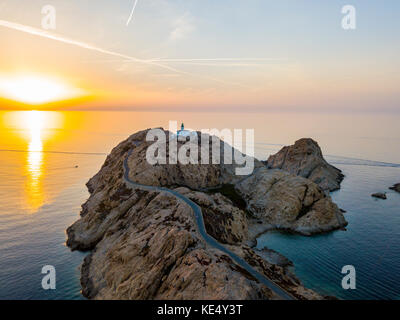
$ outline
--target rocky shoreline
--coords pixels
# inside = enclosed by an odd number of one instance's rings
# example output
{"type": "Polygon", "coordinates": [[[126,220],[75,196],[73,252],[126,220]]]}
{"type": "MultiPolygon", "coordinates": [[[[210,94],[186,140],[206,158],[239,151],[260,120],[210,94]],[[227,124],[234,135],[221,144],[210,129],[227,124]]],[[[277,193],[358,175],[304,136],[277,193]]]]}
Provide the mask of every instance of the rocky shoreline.
{"type": "Polygon", "coordinates": [[[81,218],[67,229],[67,244],[72,250],[91,251],[84,261],[81,271],[82,294],[91,299],[278,299],[281,298],[235,263],[221,251],[207,246],[197,229],[192,210],[189,206],[170,194],[136,189],[126,184],[123,178],[123,163],[128,154],[129,179],[143,185],[167,187],[196,203],[202,210],[207,233],[231,251],[241,257],[256,270],[270,279],[298,299],[324,299],[322,295],[305,288],[289,269],[291,262],[272,250],[257,250],[252,246],[261,229],[284,229],[310,236],[317,233],[327,232],[345,227],[347,223],[342,213],[326,192],[311,180],[277,169],[271,170],[255,159],[255,173],[240,180],[233,173],[235,168],[232,164],[188,165],[160,165],[152,166],[145,160],[145,153],[150,143],[145,140],[147,130],[134,134],[115,148],[107,158],[102,168],[87,184],[91,196],[82,207],[81,218]]]}

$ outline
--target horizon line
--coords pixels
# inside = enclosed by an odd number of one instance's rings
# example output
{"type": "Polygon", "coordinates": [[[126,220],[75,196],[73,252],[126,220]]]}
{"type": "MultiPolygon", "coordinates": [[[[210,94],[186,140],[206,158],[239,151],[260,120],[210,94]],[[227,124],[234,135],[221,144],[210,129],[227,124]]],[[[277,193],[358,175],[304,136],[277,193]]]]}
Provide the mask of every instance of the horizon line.
{"type": "Polygon", "coordinates": [[[335,109],[315,108],[311,107],[307,108],[289,107],[276,107],[270,108],[254,106],[253,107],[241,106],[234,106],[230,107],[223,106],[219,107],[211,106],[204,107],[198,106],[193,106],[193,109],[189,109],[185,106],[172,107],[168,106],[149,107],[145,106],[137,107],[67,107],[60,108],[52,107],[42,107],[32,105],[21,108],[15,107],[0,107],[0,112],[15,111],[28,111],[73,112],[73,111],[80,112],[166,112],[171,113],[175,112],[188,113],[227,113],[231,112],[240,113],[306,113],[313,112],[329,114],[335,113],[336,114],[358,114],[362,113],[369,114],[373,113],[392,114],[400,113],[400,108],[363,109],[351,108],[335,109]]]}

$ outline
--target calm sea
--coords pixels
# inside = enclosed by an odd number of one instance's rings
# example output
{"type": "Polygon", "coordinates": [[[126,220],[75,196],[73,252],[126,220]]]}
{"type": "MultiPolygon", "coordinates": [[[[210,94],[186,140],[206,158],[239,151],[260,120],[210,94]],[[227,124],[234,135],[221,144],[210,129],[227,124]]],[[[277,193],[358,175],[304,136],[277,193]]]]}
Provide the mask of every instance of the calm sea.
{"type": "Polygon", "coordinates": [[[0,112],[0,299],[80,299],[79,266],[86,254],[77,252],[72,253],[65,245],[65,229],[79,217],[80,205],[89,197],[84,183],[100,169],[106,156],[116,144],[138,130],[162,126],[167,129],[170,121],[184,122],[187,128],[195,129],[218,128],[240,129],[255,128],[255,155],[261,159],[302,137],[311,137],[318,141],[329,161],[343,170],[346,176],[341,190],[332,194],[334,201],[347,211],[348,230],[308,238],[274,232],[263,235],[258,240],[258,247],[267,246],[281,252],[295,263],[295,272],[307,286],[325,294],[334,295],[344,299],[400,299],[400,195],[388,190],[389,186],[400,181],[400,134],[398,130],[399,115],[355,115],[275,113],[255,114],[160,113],[78,112],[0,112]],[[348,291],[341,288],[341,268],[345,265],[354,265],[357,272],[357,289],[348,291]],[[41,286],[43,265],[55,265],[57,284],[56,290],[44,291],[41,286]],[[370,193],[387,190],[389,199],[384,201],[371,198],[370,193]]]}

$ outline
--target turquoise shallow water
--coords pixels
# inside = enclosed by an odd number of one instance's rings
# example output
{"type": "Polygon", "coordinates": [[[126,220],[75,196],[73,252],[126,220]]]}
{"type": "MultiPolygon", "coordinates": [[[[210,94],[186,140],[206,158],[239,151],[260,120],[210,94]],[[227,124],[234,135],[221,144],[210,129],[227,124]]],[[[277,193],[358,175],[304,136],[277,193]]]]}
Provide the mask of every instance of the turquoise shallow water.
{"type": "Polygon", "coordinates": [[[274,231],[260,236],[258,240],[258,249],[266,246],[275,250],[286,256],[294,262],[294,270],[306,286],[324,294],[337,296],[342,299],[400,299],[400,194],[387,189],[396,181],[400,179],[400,168],[377,165],[360,165],[354,164],[348,165],[338,164],[347,176],[342,184],[342,189],[332,194],[333,200],[342,208],[346,210],[345,216],[349,224],[346,231],[338,231],[328,234],[310,237],[304,237],[297,235],[291,235],[274,231]],[[341,285],[342,275],[341,270],[344,265],[353,265],[356,269],[356,290],[344,290],[341,285]],[[386,201],[375,199],[369,196],[373,193],[382,191],[388,192],[386,201]]]}

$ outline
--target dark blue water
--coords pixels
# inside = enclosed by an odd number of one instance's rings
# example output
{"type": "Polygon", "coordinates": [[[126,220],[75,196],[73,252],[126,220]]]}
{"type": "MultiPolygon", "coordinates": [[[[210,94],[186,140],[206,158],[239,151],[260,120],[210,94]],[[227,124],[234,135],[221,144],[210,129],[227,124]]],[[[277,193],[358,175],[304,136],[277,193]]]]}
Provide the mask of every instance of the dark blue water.
{"type": "Polygon", "coordinates": [[[324,294],[337,296],[342,299],[400,299],[400,194],[387,189],[397,181],[400,181],[400,167],[383,165],[378,163],[358,165],[354,160],[349,164],[341,163],[338,167],[342,169],[346,176],[341,190],[332,194],[333,200],[342,208],[346,210],[345,217],[349,223],[347,231],[338,231],[323,235],[309,237],[273,232],[262,235],[258,240],[258,248],[266,246],[275,250],[286,256],[294,262],[295,272],[306,286],[324,294]],[[344,265],[353,265],[356,269],[356,290],[344,290],[341,285],[342,277],[341,270],[344,265]],[[372,198],[371,193],[382,192],[387,192],[388,200],[381,200],[372,198]]]}

